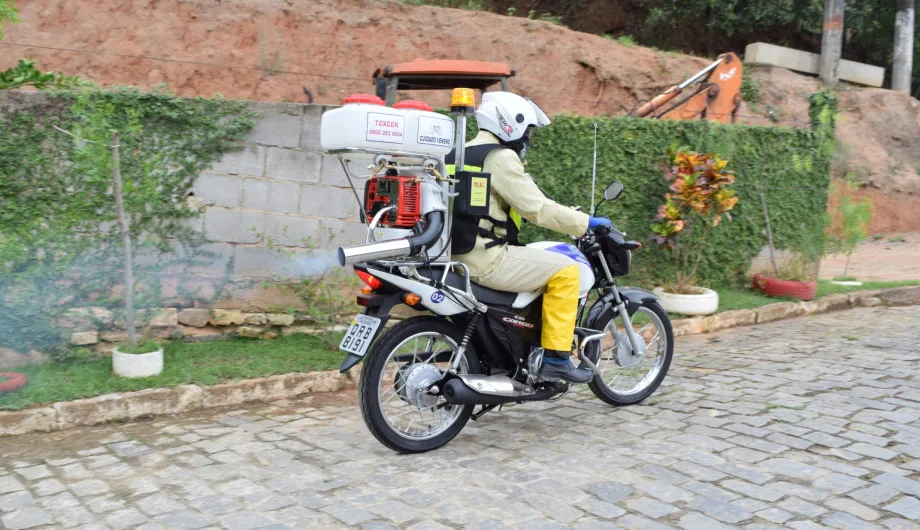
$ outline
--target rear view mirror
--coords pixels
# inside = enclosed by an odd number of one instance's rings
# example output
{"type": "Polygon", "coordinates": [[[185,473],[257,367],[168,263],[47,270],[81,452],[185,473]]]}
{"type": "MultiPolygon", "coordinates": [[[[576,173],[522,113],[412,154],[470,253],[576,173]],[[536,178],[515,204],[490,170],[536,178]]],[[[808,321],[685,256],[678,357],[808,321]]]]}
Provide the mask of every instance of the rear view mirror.
{"type": "Polygon", "coordinates": [[[611,201],[617,199],[622,193],[624,189],[623,183],[615,180],[610,183],[604,192],[604,200],[611,201]]]}

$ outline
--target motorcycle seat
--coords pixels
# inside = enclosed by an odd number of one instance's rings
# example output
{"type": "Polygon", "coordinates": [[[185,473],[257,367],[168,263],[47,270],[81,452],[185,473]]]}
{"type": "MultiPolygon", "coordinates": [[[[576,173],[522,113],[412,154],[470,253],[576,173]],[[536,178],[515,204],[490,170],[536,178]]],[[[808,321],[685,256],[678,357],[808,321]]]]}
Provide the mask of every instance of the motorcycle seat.
{"type": "MultiPolygon", "coordinates": [[[[511,306],[517,297],[517,293],[495,290],[471,282],[471,289],[473,294],[479,302],[489,305],[504,306],[511,306]]],[[[466,280],[464,276],[453,271],[449,271],[446,281],[447,285],[461,290],[465,290],[466,280]]],[[[424,268],[418,268],[417,271],[421,276],[431,279],[433,274],[434,279],[440,280],[443,270],[439,268],[434,268],[430,269],[424,268]]]]}

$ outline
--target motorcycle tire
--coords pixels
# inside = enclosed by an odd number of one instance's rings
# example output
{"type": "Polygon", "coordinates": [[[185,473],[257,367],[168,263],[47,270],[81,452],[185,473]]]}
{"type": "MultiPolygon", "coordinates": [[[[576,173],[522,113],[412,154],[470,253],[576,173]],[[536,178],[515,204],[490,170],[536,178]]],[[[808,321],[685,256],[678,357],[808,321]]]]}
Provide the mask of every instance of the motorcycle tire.
{"type": "MultiPolygon", "coordinates": [[[[475,405],[464,405],[455,421],[443,432],[431,438],[425,439],[411,439],[404,436],[391,427],[384,416],[379,391],[382,373],[385,369],[390,353],[406,340],[422,333],[436,333],[449,338],[459,346],[463,332],[446,320],[429,316],[420,316],[401,321],[385,332],[371,347],[364,361],[359,384],[359,406],[364,420],[368,428],[378,441],[388,448],[401,453],[422,453],[441,447],[453,439],[463,428],[472,414],[475,405]]],[[[479,373],[479,363],[472,346],[468,346],[464,354],[467,360],[468,373],[479,373]]]]}
{"type": "MultiPolygon", "coordinates": [[[[671,322],[666,311],[655,301],[643,302],[642,306],[656,315],[662,326],[661,331],[667,341],[664,357],[661,368],[656,376],[646,387],[635,393],[626,393],[618,392],[609,388],[600,375],[597,375],[587,384],[597,398],[606,403],[615,406],[626,406],[640,403],[656,391],[663,381],[667,374],[673,357],[674,340],[671,322]]],[[[618,314],[614,313],[614,317],[596,323],[592,323],[591,328],[604,331],[610,322],[619,318],[618,314]]],[[[596,346],[585,352],[597,364],[599,350],[596,346]]]]}

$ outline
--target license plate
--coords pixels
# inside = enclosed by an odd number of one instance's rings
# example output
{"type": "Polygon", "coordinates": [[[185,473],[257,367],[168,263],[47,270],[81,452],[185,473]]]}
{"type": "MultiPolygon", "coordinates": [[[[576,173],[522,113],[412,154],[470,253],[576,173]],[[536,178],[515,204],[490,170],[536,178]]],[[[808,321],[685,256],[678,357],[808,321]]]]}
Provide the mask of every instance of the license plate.
{"type": "Polygon", "coordinates": [[[379,318],[362,315],[357,315],[353,320],[351,325],[340,343],[339,348],[348,353],[359,357],[363,357],[374,338],[377,330],[381,322],[379,318]]]}

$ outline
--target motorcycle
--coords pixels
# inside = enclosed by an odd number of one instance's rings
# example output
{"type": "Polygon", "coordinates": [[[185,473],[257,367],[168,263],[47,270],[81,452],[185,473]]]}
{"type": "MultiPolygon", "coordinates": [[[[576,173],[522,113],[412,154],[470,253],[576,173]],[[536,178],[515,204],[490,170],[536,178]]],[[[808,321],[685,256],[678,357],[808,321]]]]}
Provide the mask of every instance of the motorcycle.
{"type": "MultiPolygon", "coordinates": [[[[514,293],[494,290],[472,283],[463,262],[401,261],[376,260],[353,265],[365,287],[357,302],[366,310],[354,318],[339,347],[349,354],[340,369],[344,373],[363,360],[359,386],[359,407],[368,429],[384,445],[398,452],[417,453],[439,448],[455,437],[469,421],[503,405],[561,398],[572,387],[568,382],[539,378],[543,351],[540,347],[542,292],[514,293]],[[381,333],[395,306],[402,304],[435,314],[405,318],[381,333]]],[[[673,333],[669,317],[649,291],[632,287],[617,288],[616,279],[629,273],[632,251],[641,248],[640,242],[626,240],[624,233],[613,226],[590,230],[572,243],[541,242],[528,245],[564,254],[580,265],[581,289],[573,346],[582,367],[588,367],[595,375],[587,385],[597,398],[615,407],[637,404],[652,394],[666,377],[673,355],[673,333]],[[588,308],[589,295],[592,290],[597,296],[588,308]]],[[[444,220],[434,215],[410,244],[415,247],[440,236],[444,220]]],[[[624,188],[616,180],[605,189],[603,202],[617,200],[624,188]]]]}

